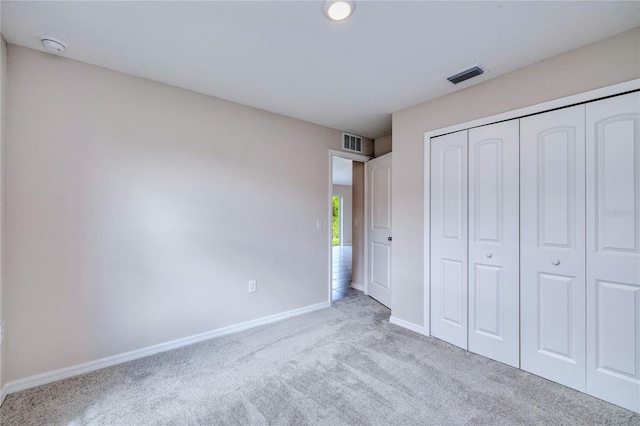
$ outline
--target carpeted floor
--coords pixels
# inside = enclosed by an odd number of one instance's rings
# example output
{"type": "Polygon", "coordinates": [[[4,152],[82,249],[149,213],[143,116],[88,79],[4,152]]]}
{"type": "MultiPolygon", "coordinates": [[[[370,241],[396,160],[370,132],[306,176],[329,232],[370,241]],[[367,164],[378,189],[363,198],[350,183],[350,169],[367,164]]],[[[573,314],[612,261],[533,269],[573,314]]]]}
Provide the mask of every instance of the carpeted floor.
{"type": "Polygon", "coordinates": [[[328,309],[131,362],[8,396],[0,411],[1,425],[80,424],[104,425],[189,424],[351,425],[549,424],[578,425],[603,424],[640,425],[639,415],[524,372],[459,349],[435,339],[423,337],[389,323],[389,310],[366,296],[342,302],[328,309]]]}

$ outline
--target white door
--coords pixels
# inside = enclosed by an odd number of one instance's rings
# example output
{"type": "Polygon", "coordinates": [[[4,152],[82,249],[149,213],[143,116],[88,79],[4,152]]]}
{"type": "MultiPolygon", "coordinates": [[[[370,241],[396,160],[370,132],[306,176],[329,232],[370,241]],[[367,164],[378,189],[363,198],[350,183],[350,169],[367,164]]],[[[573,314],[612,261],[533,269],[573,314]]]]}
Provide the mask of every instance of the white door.
{"type": "Polygon", "coordinates": [[[467,200],[467,130],[431,139],[431,260],[431,332],[433,336],[467,350],[467,200]]]}
{"type": "Polygon", "coordinates": [[[640,413],[640,94],[636,92],[588,104],[586,109],[587,171],[587,393],[640,413]]]}
{"type": "Polygon", "coordinates": [[[469,247],[468,251],[469,279],[469,331],[468,342],[470,351],[519,368],[519,170],[519,119],[470,129],[468,150],[469,164],[469,247]]]}
{"type": "Polygon", "coordinates": [[[521,368],[525,370],[581,391],[585,390],[585,159],[585,106],[581,105],[521,119],[521,189],[521,368]]]}
{"type": "Polygon", "coordinates": [[[387,307],[391,307],[391,251],[392,243],[391,220],[391,181],[392,153],[371,160],[365,163],[367,181],[366,190],[367,210],[366,214],[367,224],[367,239],[368,243],[367,252],[367,293],[372,297],[387,307]]]}

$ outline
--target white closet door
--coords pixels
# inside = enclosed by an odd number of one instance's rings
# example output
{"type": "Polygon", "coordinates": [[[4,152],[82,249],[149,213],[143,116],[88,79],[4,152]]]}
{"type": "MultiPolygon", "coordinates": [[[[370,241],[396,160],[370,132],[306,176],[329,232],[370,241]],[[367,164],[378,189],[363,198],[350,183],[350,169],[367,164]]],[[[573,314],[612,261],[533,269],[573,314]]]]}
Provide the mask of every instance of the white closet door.
{"type": "Polygon", "coordinates": [[[469,350],[515,367],[519,367],[519,119],[469,130],[469,264],[469,350]]]}
{"type": "Polygon", "coordinates": [[[585,106],[581,105],[521,119],[521,192],[521,368],[533,373],[581,391],[585,390],[585,159],[585,106]]]}
{"type": "Polygon", "coordinates": [[[467,130],[431,139],[431,332],[433,336],[465,349],[467,349],[467,197],[467,130]]]}
{"type": "Polygon", "coordinates": [[[587,393],[640,413],[640,93],[633,93],[587,104],[587,341],[587,393]]]}

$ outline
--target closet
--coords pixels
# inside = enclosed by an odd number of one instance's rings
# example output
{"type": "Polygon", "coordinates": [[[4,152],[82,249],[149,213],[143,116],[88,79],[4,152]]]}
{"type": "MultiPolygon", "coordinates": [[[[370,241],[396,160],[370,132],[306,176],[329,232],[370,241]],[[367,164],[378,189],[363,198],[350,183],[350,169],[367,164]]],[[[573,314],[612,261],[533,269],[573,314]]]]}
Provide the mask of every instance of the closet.
{"type": "Polygon", "coordinates": [[[527,371],[640,413],[640,91],[430,138],[429,204],[430,221],[429,246],[430,317],[431,335],[468,350],[527,371]]]}
{"type": "Polygon", "coordinates": [[[431,231],[431,282],[432,300],[439,302],[432,304],[432,335],[468,350],[517,367],[519,358],[518,213],[518,156],[519,124],[517,120],[463,131],[431,139],[431,231]]]}

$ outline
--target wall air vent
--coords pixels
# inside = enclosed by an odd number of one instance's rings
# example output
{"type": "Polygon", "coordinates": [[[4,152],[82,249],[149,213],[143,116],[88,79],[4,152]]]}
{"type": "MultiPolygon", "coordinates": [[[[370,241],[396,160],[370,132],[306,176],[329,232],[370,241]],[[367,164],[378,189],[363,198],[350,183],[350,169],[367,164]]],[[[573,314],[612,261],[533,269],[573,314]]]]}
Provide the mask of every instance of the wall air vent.
{"type": "Polygon", "coordinates": [[[355,152],[362,153],[362,137],[346,133],[343,133],[343,150],[355,152]]]}
{"type": "Polygon", "coordinates": [[[460,72],[447,78],[451,83],[456,84],[464,81],[484,73],[484,69],[477,65],[460,72]]]}

